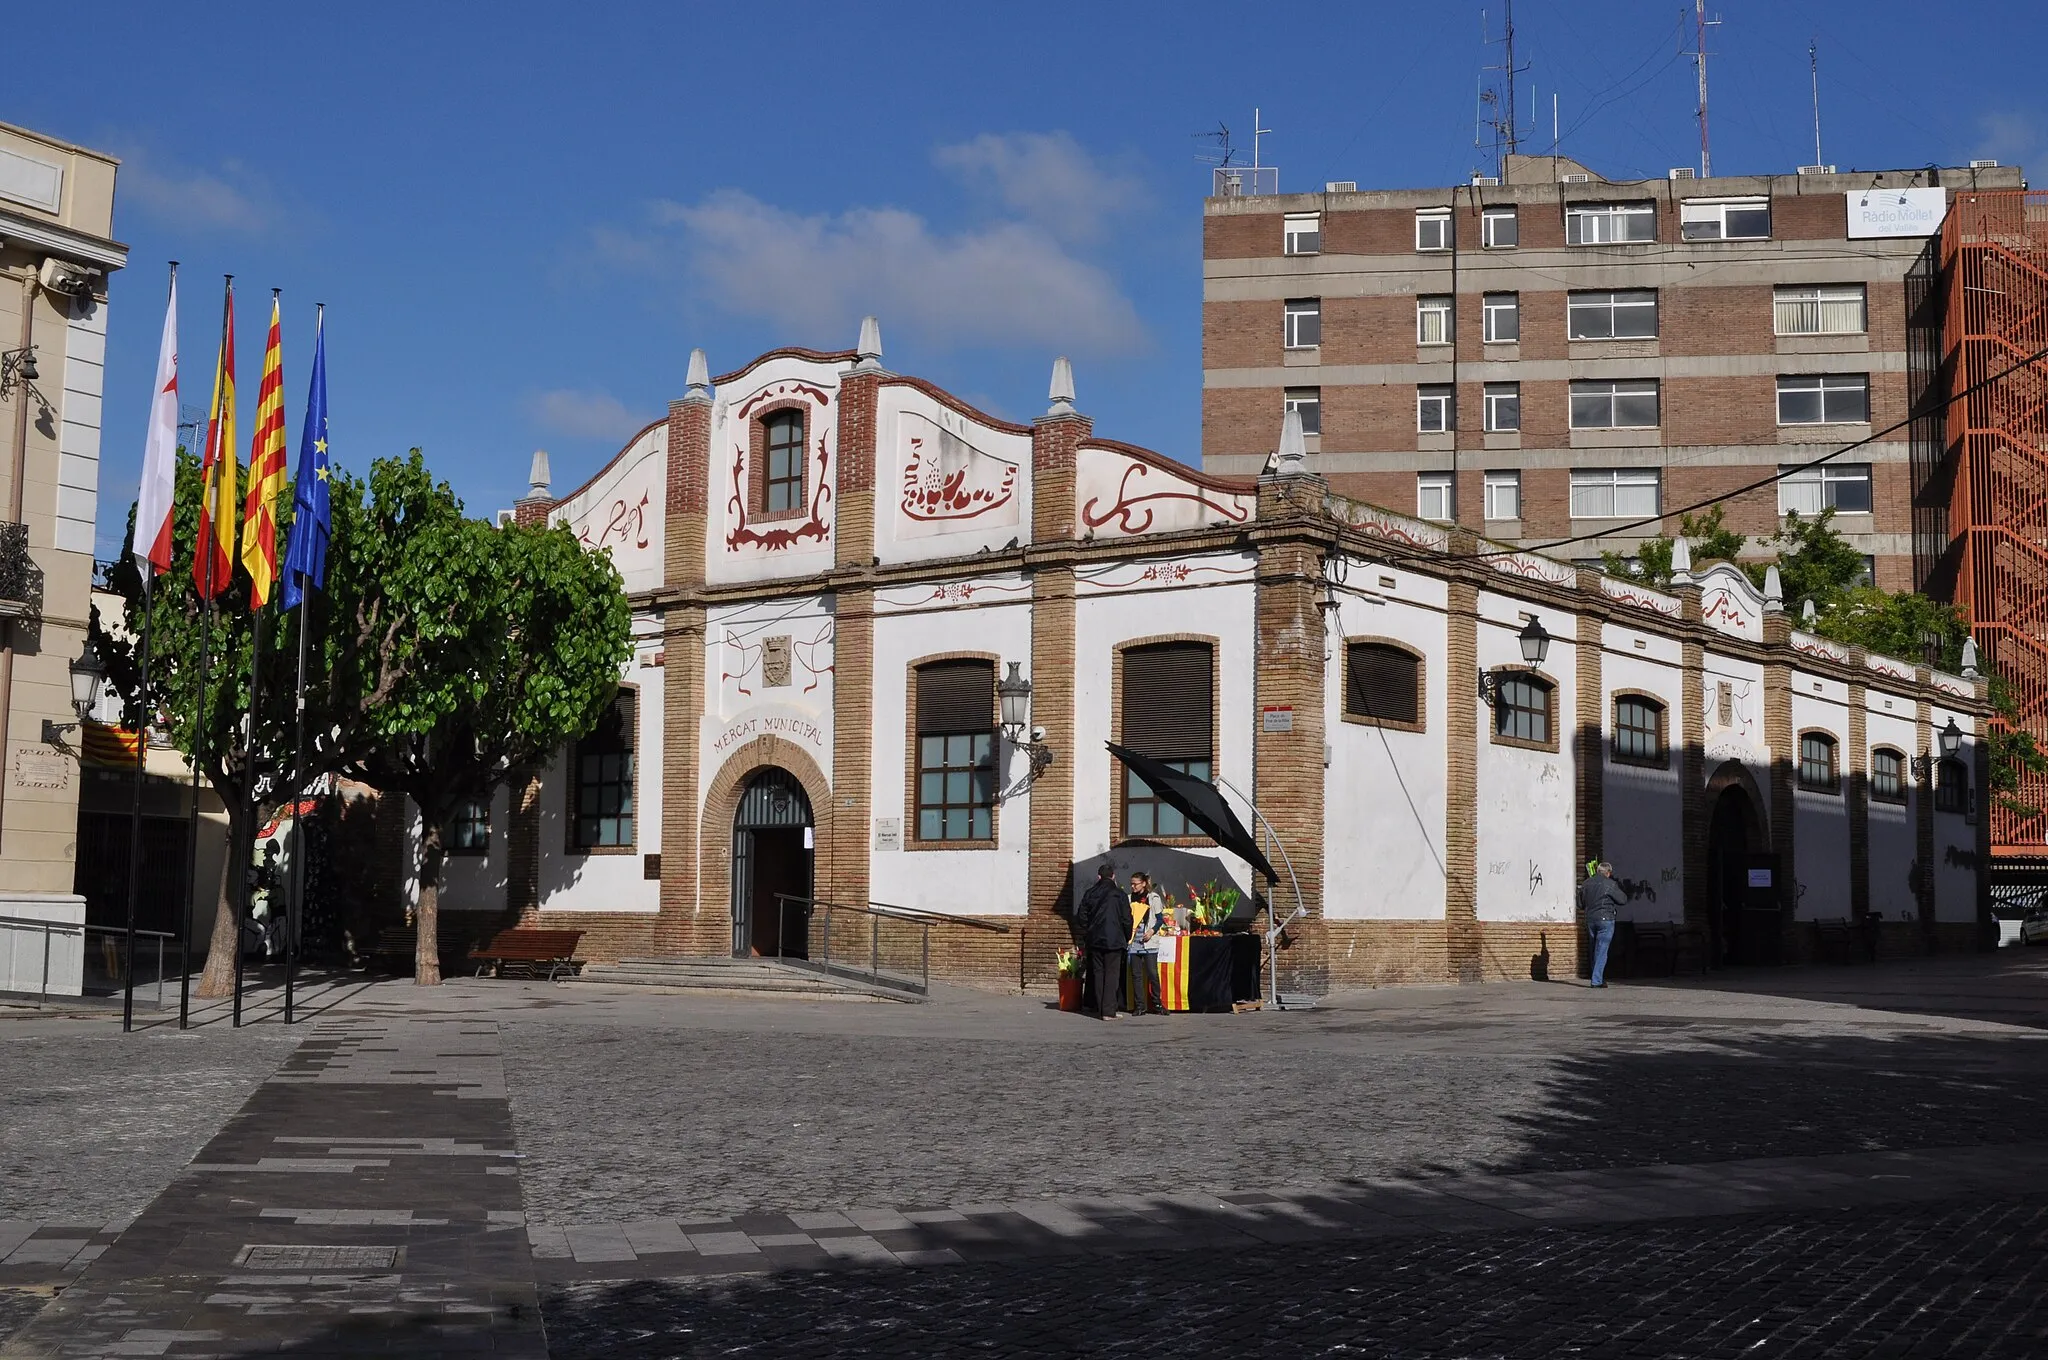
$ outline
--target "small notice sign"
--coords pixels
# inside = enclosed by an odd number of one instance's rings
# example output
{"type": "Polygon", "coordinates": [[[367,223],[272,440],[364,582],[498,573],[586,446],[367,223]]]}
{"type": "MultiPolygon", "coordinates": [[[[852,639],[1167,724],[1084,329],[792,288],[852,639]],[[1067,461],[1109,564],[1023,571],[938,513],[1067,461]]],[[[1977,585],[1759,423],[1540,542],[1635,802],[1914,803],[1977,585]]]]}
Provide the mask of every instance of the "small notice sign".
{"type": "Polygon", "coordinates": [[[1293,731],[1294,721],[1294,709],[1290,706],[1270,706],[1262,708],[1262,730],[1267,733],[1288,733],[1293,731]]]}
{"type": "Polygon", "coordinates": [[[889,817],[875,819],[873,849],[878,852],[890,851],[900,851],[902,847],[900,818],[889,817]]]}
{"type": "Polygon", "coordinates": [[[1748,868],[1747,875],[1748,886],[1752,888],[1769,888],[1773,886],[1773,872],[1772,868],[1748,868]]]}
{"type": "Polygon", "coordinates": [[[15,749],[12,784],[14,789],[61,792],[71,788],[74,765],[70,753],[22,746],[15,749]]]}

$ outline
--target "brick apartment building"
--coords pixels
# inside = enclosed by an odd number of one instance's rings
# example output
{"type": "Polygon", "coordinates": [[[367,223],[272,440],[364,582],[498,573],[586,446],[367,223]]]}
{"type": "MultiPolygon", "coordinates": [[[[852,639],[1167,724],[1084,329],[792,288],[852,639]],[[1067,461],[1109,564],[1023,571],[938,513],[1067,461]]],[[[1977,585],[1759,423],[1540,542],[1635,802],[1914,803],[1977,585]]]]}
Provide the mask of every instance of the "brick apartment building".
{"type": "MultiPolygon", "coordinates": [[[[1299,407],[1322,473],[1341,494],[1524,545],[1589,536],[1557,554],[1588,563],[1604,549],[1632,550],[1645,530],[1621,531],[1632,520],[1673,512],[1904,420],[1916,371],[1909,314],[1923,300],[1949,193],[2022,186],[2017,167],[1723,177],[1611,182],[1560,156],[1509,156],[1504,179],[1441,188],[1360,192],[1345,182],[1318,193],[1209,198],[1204,207],[1204,468],[1213,474],[1257,474],[1266,464],[1283,409],[1299,407]]],[[[1772,534],[1785,510],[1837,509],[1837,525],[1871,560],[1877,585],[1914,588],[1912,440],[1901,429],[1828,468],[1732,499],[1728,525],[1752,537],[1772,534]]]]}

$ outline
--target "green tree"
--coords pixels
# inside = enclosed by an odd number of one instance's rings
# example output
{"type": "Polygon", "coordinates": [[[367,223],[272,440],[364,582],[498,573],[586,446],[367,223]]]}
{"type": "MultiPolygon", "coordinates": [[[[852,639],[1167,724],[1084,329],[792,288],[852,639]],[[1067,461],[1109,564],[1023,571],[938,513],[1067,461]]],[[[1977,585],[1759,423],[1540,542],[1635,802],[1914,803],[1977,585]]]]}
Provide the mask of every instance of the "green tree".
{"type": "MultiPolygon", "coordinates": [[[[1680,520],[1680,536],[1687,540],[1696,566],[1714,560],[1735,561],[1748,542],[1747,538],[1724,527],[1724,509],[1718,504],[1701,514],[1686,514],[1680,520]]],[[[1602,553],[1603,567],[1609,574],[1642,580],[1659,588],[1668,587],[1672,578],[1674,540],[1657,537],[1642,541],[1633,557],[1610,551],[1602,553]]]]}
{"type": "MultiPolygon", "coordinates": [[[[1745,564],[1745,569],[1760,587],[1770,560],[1779,566],[1782,592],[1787,608],[1797,616],[1808,599],[1820,615],[1835,609],[1853,588],[1868,582],[1865,557],[1833,527],[1835,511],[1830,507],[1814,518],[1788,511],[1777,534],[1760,541],[1760,546],[1773,550],[1771,559],[1745,564]]],[[[1913,658],[1921,655],[1917,641],[1911,651],[1890,654],[1913,658]]]]}
{"type": "Polygon", "coordinates": [[[237,868],[247,869],[262,800],[277,796],[274,790],[303,782],[288,770],[296,617],[269,620],[263,664],[264,703],[255,717],[254,762],[248,745],[253,617],[249,608],[250,581],[237,560],[225,589],[208,609],[199,600],[191,569],[198,528],[201,481],[198,460],[180,448],[173,504],[174,564],[153,581],[148,604],[151,652],[147,692],[143,688],[137,651],[143,622],[143,579],[132,555],[133,507],[121,556],[107,571],[108,588],[123,599],[125,638],[111,637],[94,614],[95,643],[107,663],[110,682],[123,701],[125,724],[140,731],[161,722],[176,748],[190,755],[205,746],[200,772],[225,803],[228,817],[228,843],[206,966],[197,989],[201,997],[225,996],[231,991],[237,932],[233,906],[237,868]],[[198,692],[201,648],[207,655],[206,693],[202,702],[198,692]],[[245,811],[253,793],[258,815],[245,811]]]}
{"type": "Polygon", "coordinates": [[[447,483],[434,482],[416,448],[406,458],[376,460],[363,499],[342,514],[338,487],[327,587],[332,623],[320,698],[333,717],[337,768],[389,795],[409,796],[421,816],[416,923],[416,982],[438,984],[438,890],[445,857],[444,828],[465,802],[485,799],[518,768],[545,762],[559,747],[593,728],[617,693],[620,667],[631,654],[630,612],[620,579],[607,556],[586,551],[567,528],[496,527],[468,517],[447,483]]]}

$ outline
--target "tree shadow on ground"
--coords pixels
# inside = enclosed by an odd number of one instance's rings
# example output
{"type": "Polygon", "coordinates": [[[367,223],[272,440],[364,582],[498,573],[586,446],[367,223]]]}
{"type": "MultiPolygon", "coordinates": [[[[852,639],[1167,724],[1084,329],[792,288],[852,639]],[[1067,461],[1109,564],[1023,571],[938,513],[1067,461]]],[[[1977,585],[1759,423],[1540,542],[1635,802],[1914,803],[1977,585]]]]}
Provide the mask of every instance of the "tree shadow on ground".
{"type": "Polygon", "coordinates": [[[1881,1011],[2048,1029],[2048,951],[2009,948],[1991,952],[1944,955],[1870,963],[1839,963],[1725,968],[1704,975],[1631,979],[1620,985],[1678,992],[1709,991],[1768,996],[1881,1011]]]}

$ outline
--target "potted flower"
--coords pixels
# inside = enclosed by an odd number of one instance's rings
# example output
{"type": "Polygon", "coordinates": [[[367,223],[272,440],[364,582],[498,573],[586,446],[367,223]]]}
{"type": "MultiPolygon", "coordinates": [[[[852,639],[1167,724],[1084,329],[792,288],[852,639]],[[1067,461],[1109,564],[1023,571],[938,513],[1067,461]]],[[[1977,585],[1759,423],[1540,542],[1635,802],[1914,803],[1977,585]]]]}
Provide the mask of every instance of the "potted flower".
{"type": "Polygon", "coordinates": [[[1198,933],[1217,933],[1235,909],[1240,897],[1236,889],[1227,885],[1219,887],[1212,879],[1200,889],[1188,884],[1188,892],[1192,902],[1198,933]]]}
{"type": "Polygon", "coordinates": [[[1061,948],[1056,955],[1059,1007],[1061,1011],[1079,1012],[1082,1007],[1083,982],[1082,977],[1083,963],[1079,950],[1072,948],[1061,948]]]}

